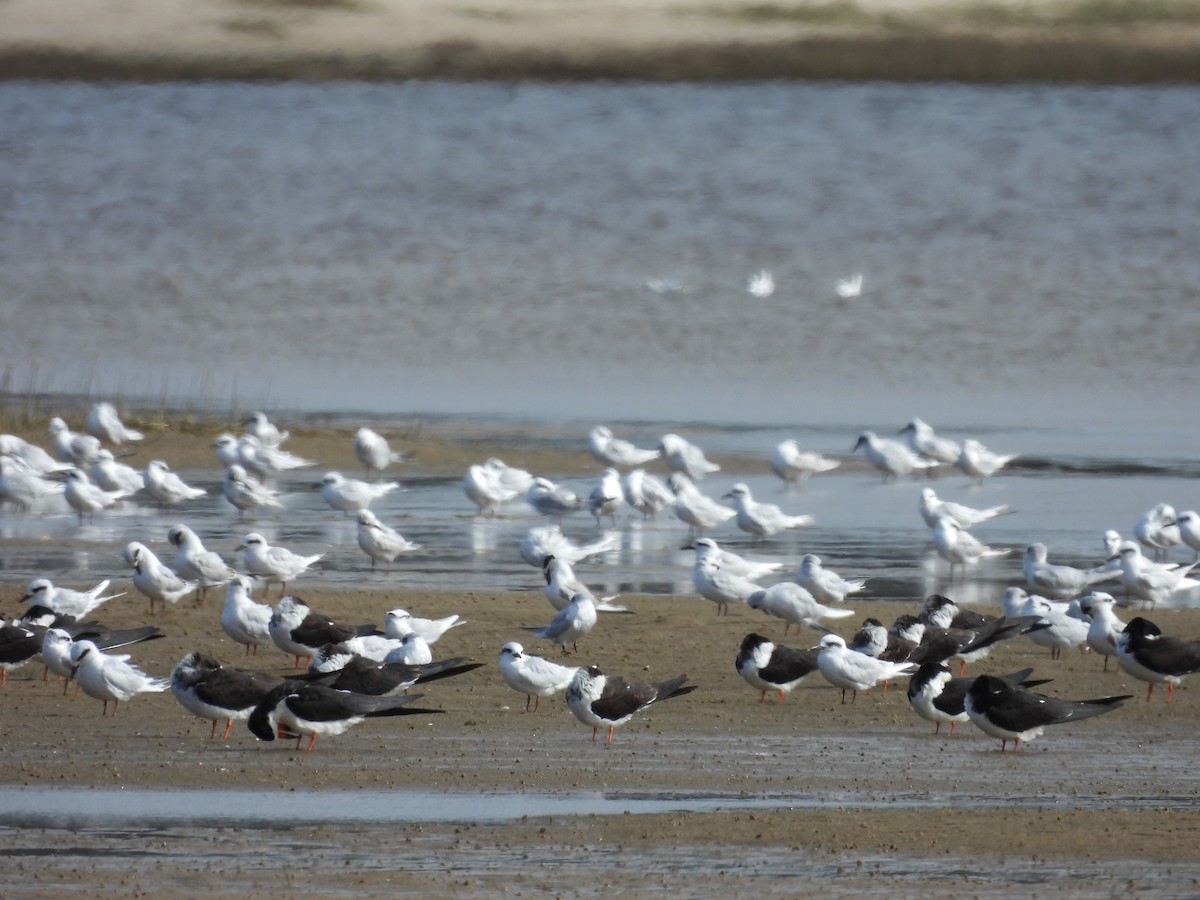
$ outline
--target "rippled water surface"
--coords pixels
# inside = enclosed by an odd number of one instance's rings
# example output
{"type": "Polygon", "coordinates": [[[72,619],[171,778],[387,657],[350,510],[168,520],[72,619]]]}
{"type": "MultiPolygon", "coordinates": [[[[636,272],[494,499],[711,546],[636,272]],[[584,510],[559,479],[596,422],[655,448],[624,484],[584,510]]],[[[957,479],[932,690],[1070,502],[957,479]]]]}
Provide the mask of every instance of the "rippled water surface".
{"type": "Polygon", "coordinates": [[[1194,237],[1200,228],[1200,125],[1195,88],[1082,88],[859,85],[415,85],[5,85],[0,88],[0,352],[17,388],[136,394],[286,408],[849,425],[920,414],[936,424],[1171,424],[1196,396],[1200,268],[1194,237]],[[750,274],[770,269],[779,288],[766,300],[745,293],[750,274]],[[866,276],[861,298],[840,300],[834,283],[856,271],[866,276]]]}

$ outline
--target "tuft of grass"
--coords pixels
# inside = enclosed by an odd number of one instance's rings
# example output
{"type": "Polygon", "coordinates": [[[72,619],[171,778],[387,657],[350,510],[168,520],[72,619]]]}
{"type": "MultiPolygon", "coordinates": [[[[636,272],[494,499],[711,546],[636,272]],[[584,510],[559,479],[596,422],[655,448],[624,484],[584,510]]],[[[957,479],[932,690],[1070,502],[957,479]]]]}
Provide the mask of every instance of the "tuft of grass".
{"type": "Polygon", "coordinates": [[[1070,8],[1068,23],[1090,26],[1123,26],[1139,24],[1200,24],[1200,3],[1195,0],[1082,0],[1070,8]]]}
{"type": "Polygon", "coordinates": [[[472,7],[464,7],[457,10],[458,14],[465,18],[489,21],[508,22],[515,22],[521,20],[522,16],[512,10],[502,9],[487,9],[472,7]]]}
{"type": "Polygon", "coordinates": [[[241,0],[242,5],[287,10],[319,11],[324,10],[361,11],[366,8],[357,0],[241,0]]]}
{"type": "Polygon", "coordinates": [[[1047,4],[997,2],[993,0],[952,4],[939,12],[936,8],[930,10],[929,15],[981,27],[1006,27],[1037,26],[1099,28],[1154,24],[1200,24],[1200,0],[1081,0],[1047,4]]]}
{"type": "Polygon", "coordinates": [[[856,25],[869,24],[875,20],[855,3],[848,0],[830,0],[822,3],[756,3],[752,5],[713,9],[714,14],[753,23],[786,23],[832,25],[856,25]]]}
{"type": "Polygon", "coordinates": [[[869,12],[851,0],[831,0],[814,3],[777,1],[737,6],[709,7],[709,14],[751,23],[833,26],[876,26],[890,31],[937,30],[948,25],[959,24],[985,28],[1037,27],[1066,27],[1089,28],[1124,27],[1142,24],[1200,24],[1200,0],[1062,0],[1056,3],[1016,2],[1012,3],[995,0],[950,1],[943,6],[920,7],[909,12],[894,11],[869,12]]]}
{"type": "Polygon", "coordinates": [[[240,17],[224,22],[222,26],[227,31],[259,37],[274,39],[282,39],[286,37],[286,29],[283,23],[275,19],[260,17],[240,17]]]}

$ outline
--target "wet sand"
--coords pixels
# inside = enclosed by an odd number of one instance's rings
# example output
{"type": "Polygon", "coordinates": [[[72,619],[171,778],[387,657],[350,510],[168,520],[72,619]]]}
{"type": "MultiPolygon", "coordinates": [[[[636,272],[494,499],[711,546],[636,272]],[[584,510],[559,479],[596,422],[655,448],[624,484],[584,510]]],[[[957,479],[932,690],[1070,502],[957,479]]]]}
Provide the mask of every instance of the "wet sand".
{"type": "MultiPolygon", "coordinates": [[[[505,886],[517,892],[640,892],[666,884],[706,897],[759,890],[767,896],[791,894],[818,875],[836,892],[898,890],[961,891],[965,869],[984,894],[1023,881],[1048,888],[1058,873],[1073,872],[1073,893],[1105,893],[1118,877],[1170,895],[1193,889],[1199,777],[1194,769],[1195,696],[1185,688],[1169,706],[1160,692],[1147,704],[1144,685],[1074,652],[1057,661],[1025,639],[1004,646],[974,670],[996,672],[1034,666],[1048,693],[1076,699],[1132,693],[1133,699],[1110,715],[1055,729],[1013,755],[968,724],[956,736],[938,735],[911,711],[900,689],[847,703],[815,673],[781,704],[765,702],[733,670],[741,636],[755,630],[790,646],[810,646],[816,633],[783,635],[783,626],[743,607],[722,618],[700,597],[623,597],[635,615],[606,615],[573,659],[633,678],[655,681],[685,671],[698,690],[638,715],[606,746],[570,715],[561,696],[546,700],[537,714],[522,713],[524,699],[503,685],[496,663],[499,647],[510,639],[549,656],[559,652],[520,630],[547,619],[550,607],[540,593],[410,591],[398,571],[395,590],[379,591],[298,590],[313,607],[345,620],[381,622],[385,611],[398,605],[431,617],[458,611],[467,621],[436,644],[436,657],[466,656],[486,664],[474,672],[425,686],[421,705],[444,713],[368,721],[304,753],[289,742],[260,743],[240,724],[224,742],[166,694],[137,696],[113,718],[100,718],[100,703],[44,682],[36,662],[12,673],[0,696],[6,787],[397,792],[398,822],[323,826],[319,821],[278,822],[275,828],[189,825],[185,808],[174,825],[6,828],[0,872],[23,883],[19,895],[37,896],[94,879],[97,870],[117,870],[130,888],[187,893],[215,874],[223,890],[266,886],[286,876],[322,894],[358,887],[488,894],[505,886]],[[502,824],[407,822],[401,808],[407,791],[636,796],[720,795],[779,799],[781,809],[520,819],[502,824]]],[[[220,598],[212,595],[199,607],[189,600],[154,617],[168,637],[130,649],[134,660],[152,674],[166,674],[183,653],[200,648],[236,666],[247,662],[218,626],[220,598]]],[[[145,600],[132,595],[109,602],[102,619],[117,628],[147,621],[145,600]]],[[[1171,633],[1200,634],[1200,611],[1159,613],[1159,622],[1171,633]]],[[[899,603],[854,603],[858,616],[889,620],[901,611],[899,603]]],[[[264,648],[250,666],[286,674],[291,660],[264,648]]],[[[20,587],[8,585],[3,606],[12,609],[20,587]]]]}
{"type": "Polygon", "coordinates": [[[1129,4],[950,4],[920,0],[871,0],[769,4],[740,0],[702,6],[675,0],[639,4],[482,1],[466,5],[388,0],[245,0],[200,4],[177,0],[11,0],[0,7],[0,77],[165,80],[205,78],[262,79],[597,79],[695,80],[791,78],[994,81],[1074,81],[1107,83],[1196,82],[1200,24],[1191,6],[1129,4]]]}
{"type": "MultiPolygon", "coordinates": [[[[955,737],[939,734],[911,711],[901,689],[842,704],[838,692],[813,674],[781,704],[760,698],[733,670],[738,644],[752,630],[793,647],[813,646],[817,633],[785,634],[781,624],[743,607],[722,618],[699,596],[622,595],[634,615],[605,615],[573,659],[630,678],[656,681],[685,671],[698,690],[639,714],[608,746],[572,717],[559,695],[533,715],[500,678],[496,656],[506,640],[553,657],[559,652],[520,629],[548,621],[552,609],[540,592],[413,590],[399,564],[382,588],[347,589],[305,580],[295,592],[336,619],[381,623],[386,610],[402,605],[419,615],[461,614],[467,621],[435,646],[436,657],[464,656],[485,664],[473,673],[424,686],[421,706],[441,713],[366,722],[304,753],[289,742],[259,743],[239,724],[227,740],[209,739],[210,725],[183,710],[169,693],[139,696],[112,718],[100,718],[100,703],[44,682],[36,661],[14,671],[0,694],[0,790],[179,791],[177,820],[1,819],[0,869],[8,896],[44,897],[104,885],[103,893],[236,894],[279,887],[325,895],[388,891],[464,896],[646,894],[672,888],[696,896],[830,894],[1030,895],[1067,889],[1073,896],[1194,895],[1200,876],[1195,856],[1200,778],[1193,764],[1197,717],[1195,691],[1184,688],[1168,706],[1161,688],[1147,704],[1144,685],[1088,656],[1071,652],[1058,662],[1024,638],[1003,646],[973,672],[1007,672],[1033,665],[1048,694],[1077,699],[1129,694],[1133,697],[1113,714],[1057,728],[1013,754],[968,724],[955,737]],[[194,790],[294,798],[318,790],[343,812],[356,796],[394,796],[396,814],[387,820],[322,822],[319,815],[252,817],[215,822],[192,816],[186,800],[194,790]],[[510,796],[511,821],[496,822],[487,814],[429,821],[404,806],[413,796],[510,796]],[[538,797],[661,802],[664,812],[544,814],[538,797]],[[670,810],[679,798],[701,799],[707,811],[670,810]],[[737,809],[747,799],[769,808],[737,809]]],[[[535,471],[584,471],[594,464],[569,441],[529,443],[523,426],[412,420],[385,428],[394,443],[414,453],[401,476],[457,475],[470,463],[494,454],[535,471]]],[[[199,606],[188,600],[153,617],[167,637],[129,650],[145,671],[165,676],[183,654],[199,648],[227,662],[287,674],[291,660],[270,649],[247,661],[218,626],[222,599],[216,591],[199,606]]],[[[137,458],[162,457],[177,469],[212,468],[211,439],[237,420],[142,412],[125,417],[149,436],[137,458]]],[[[330,466],[352,467],[349,432],[331,420],[294,425],[288,448],[330,466]]],[[[119,579],[129,594],[102,607],[100,619],[115,628],[150,621],[146,601],[119,579]]],[[[0,427],[43,442],[46,409],[12,402],[0,427]]],[[[867,600],[852,603],[856,617],[833,624],[846,635],[867,615],[888,621],[920,604],[867,600]]],[[[1200,610],[1155,613],[1167,633],[1200,636],[1200,610]]],[[[0,610],[16,611],[25,585],[8,578],[0,588],[0,610]]],[[[720,457],[727,474],[754,470],[762,460],[720,457]]]]}

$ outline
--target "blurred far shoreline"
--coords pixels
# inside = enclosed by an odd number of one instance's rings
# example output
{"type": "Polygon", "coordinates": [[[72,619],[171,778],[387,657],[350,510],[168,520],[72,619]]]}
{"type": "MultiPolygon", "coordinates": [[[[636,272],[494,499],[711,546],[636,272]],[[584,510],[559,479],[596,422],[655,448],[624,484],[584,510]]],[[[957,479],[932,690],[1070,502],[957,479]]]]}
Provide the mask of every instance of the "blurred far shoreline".
{"type": "Polygon", "coordinates": [[[1200,0],[1073,0],[942,3],[926,0],[846,0],[786,2],[652,0],[644,4],[540,2],[535,4],[484,0],[461,6],[425,0],[229,0],[201,3],[178,0],[11,0],[0,7],[0,78],[103,81],[300,80],[689,81],[850,80],[1136,84],[1196,83],[1200,78],[1200,0]]]}

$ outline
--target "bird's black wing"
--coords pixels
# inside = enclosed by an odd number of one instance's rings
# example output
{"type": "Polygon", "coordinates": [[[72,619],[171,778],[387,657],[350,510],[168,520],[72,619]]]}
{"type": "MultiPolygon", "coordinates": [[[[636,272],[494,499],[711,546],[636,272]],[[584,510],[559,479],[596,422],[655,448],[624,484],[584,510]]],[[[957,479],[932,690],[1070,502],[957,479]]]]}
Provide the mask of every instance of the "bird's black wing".
{"type": "Polygon", "coordinates": [[[771,684],[784,684],[800,679],[818,668],[816,653],[776,645],[767,666],[759,670],[760,677],[771,684]]]}

